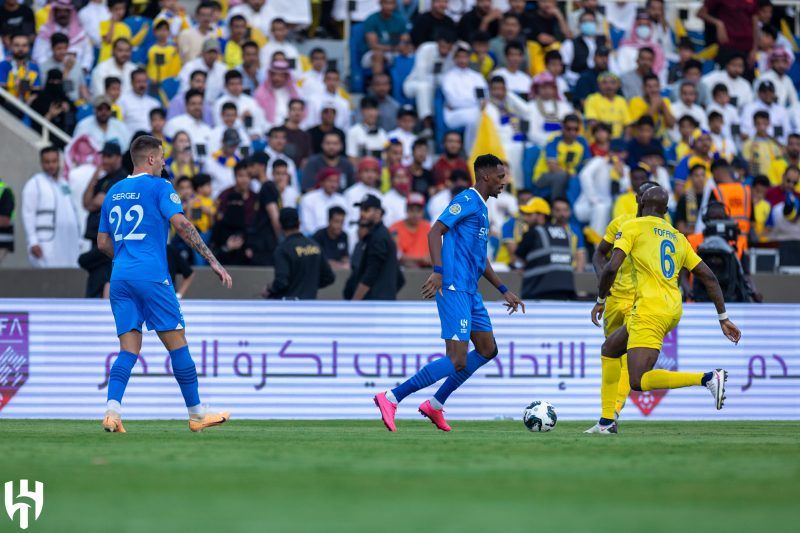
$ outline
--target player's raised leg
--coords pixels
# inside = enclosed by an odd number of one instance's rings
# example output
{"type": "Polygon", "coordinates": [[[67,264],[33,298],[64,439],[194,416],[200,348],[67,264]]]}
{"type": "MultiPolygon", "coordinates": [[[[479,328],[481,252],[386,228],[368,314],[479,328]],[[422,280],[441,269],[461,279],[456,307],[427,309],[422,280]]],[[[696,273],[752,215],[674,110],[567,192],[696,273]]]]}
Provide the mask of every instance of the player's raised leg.
{"type": "Polygon", "coordinates": [[[201,404],[199,394],[199,387],[195,363],[190,354],[189,348],[184,333],[184,329],[169,331],[159,331],[158,335],[169,352],[173,374],[181,390],[189,416],[189,427],[191,431],[195,432],[227,422],[230,418],[230,413],[226,412],[216,413],[208,413],[206,406],[201,404]]]}

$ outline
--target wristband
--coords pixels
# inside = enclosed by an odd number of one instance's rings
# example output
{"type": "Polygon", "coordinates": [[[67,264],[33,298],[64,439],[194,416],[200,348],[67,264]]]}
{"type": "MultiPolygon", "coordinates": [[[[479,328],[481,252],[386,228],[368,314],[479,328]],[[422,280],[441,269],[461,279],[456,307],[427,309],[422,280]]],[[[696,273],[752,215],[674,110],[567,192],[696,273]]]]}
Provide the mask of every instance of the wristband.
{"type": "Polygon", "coordinates": [[[599,304],[605,304],[606,300],[606,298],[601,298],[598,296],[596,300],[596,303],[599,304]]]}
{"type": "Polygon", "coordinates": [[[498,289],[501,294],[504,294],[509,291],[508,290],[507,286],[503,284],[501,284],[498,288],[498,289]]]}
{"type": "Polygon", "coordinates": [[[439,274],[443,274],[443,267],[441,266],[436,265],[434,266],[433,267],[433,272],[439,274]]]}
{"type": "Polygon", "coordinates": [[[727,312],[723,312],[718,314],[718,319],[719,321],[723,321],[728,319],[728,315],[727,312]]]}

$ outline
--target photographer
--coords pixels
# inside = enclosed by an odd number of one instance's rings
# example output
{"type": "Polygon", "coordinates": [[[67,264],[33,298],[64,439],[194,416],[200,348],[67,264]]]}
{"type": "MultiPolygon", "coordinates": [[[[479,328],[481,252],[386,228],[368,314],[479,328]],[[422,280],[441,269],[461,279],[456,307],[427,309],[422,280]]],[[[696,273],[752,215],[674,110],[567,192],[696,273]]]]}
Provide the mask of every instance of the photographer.
{"type": "MultiPolygon", "coordinates": [[[[714,273],[719,281],[726,302],[762,302],[763,297],[756,289],[754,284],[744,266],[748,264],[744,257],[747,251],[747,235],[742,234],[739,224],[728,213],[725,204],[711,200],[703,217],[704,228],[703,233],[696,233],[688,236],[687,239],[693,248],[714,273]]],[[[699,302],[711,301],[702,283],[695,279],[692,285],[688,285],[688,276],[684,270],[681,276],[681,284],[687,297],[699,302]]]]}

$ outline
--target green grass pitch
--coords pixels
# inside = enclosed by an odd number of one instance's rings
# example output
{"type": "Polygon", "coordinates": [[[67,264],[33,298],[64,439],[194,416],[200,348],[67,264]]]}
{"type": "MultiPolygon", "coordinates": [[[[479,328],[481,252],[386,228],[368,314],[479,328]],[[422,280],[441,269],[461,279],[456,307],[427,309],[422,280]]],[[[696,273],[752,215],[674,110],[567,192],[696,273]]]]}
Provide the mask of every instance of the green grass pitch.
{"type": "MultiPolygon", "coordinates": [[[[0,483],[23,478],[45,482],[45,504],[39,521],[32,523],[28,531],[79,532],[285,532],[302,531],[385,532],[636,531],[641,532],[796,531],[800,510],[800,422],[757,422],[624,423],[617,437],[580,434],[589,423],[561,422],[552,433],[530,434],[519,421],[453,422],[454,432],[444,434],[425,421],[399,421],[399,433],[389,435],[379,421],[246,421],[233,419],[227,426],[192,435],[183,421],[128,421],[126,435],[103,433],[98,421],[0,420],[0,483]]],[[[19,531],[0,508],[0,531],[19,531]]]]}

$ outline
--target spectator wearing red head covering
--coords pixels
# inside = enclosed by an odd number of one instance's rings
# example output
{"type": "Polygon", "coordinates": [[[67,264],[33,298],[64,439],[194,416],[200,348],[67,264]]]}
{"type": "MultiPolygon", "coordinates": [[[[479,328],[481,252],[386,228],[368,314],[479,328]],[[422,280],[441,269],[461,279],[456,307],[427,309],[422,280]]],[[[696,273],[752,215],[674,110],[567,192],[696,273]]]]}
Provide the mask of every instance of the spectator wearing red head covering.
{"type": "Polygon", "coordinates": [[[81,27],[77,14],[73,5],[69,0],[53,0],[48,20],[40,29],[35,40],[32,55],[34,62],[42,64],[48,61],[52,56],[51,43],[51,37],[56,33],[66,34],[69,39],[69,50],[77,55],[77,63],[87,72],[91,70],[94,60],[94,56],[90,38],[81,27]]]}
{"type": "Polygon", "coordinates": [[[272,62],[270,66],[267,78],[256,91],[254,98],[263,110],[268,124],[277,125],[283,124],[288,116],[289,108],[289,102],[293,99],[301,99],[291,75],[291,70],[288,62],[280,59],[272,62]]]}
{"type": "Polygon", "coordinates": [[[346,210],[346,201],[343,195],[339,193],[340,177],[340,171],[333,168],[323,168],[316,176],[316,188],[303,196],[300,201],[301,230],[303,234],[312,235],[317,231],[327,226],[329,209],[336,205],[346,210]]]}

